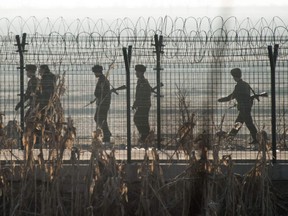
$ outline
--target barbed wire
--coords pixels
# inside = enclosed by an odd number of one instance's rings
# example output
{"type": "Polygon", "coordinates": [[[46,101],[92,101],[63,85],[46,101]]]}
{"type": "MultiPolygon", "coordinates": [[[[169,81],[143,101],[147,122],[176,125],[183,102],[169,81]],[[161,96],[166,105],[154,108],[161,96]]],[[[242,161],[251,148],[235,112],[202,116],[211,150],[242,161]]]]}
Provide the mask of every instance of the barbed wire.
{"type": "MultiPolygon", "coordinates": [[[[111,83],[115,86],[120,86],[126,83],[126,74],[122,48],[132,46],[132,52],[131,67],[136,64],[146,64],[148,72],[147,76],[152,86],[157,84],[155,69],[156,62],[154,34],[163,35],[163,55],[161,55],[161,80],[166,85],[161,91],[166,96],[162,99],[166,115],[162,125],[169,135],[179,125],[176,113],[178,109],[177,88],[187,90],[192,109],[199,115],[199,128],[205,125],[204,117],[210,117],[215,114],[212,119],[218,119],[220,111],[215,105],[219,96],[231,91],[229,85],[234,84],[229,72],[231,67],[241,67],[247,79],[256,91],[266,90],[270,88],[270,66],[267,45],[279,44],[279,54],[277,60],[277,79],[279,104],[285,109],[286,97],[287,66],[288,52],[287,46],[288,36],[288,27],[281,18],[275,17],[269,21],[263,18],[255,21],[248,18],[240,21],[235,16],[225,19],[221,17],[209,18],[172,18],[168,16],[156,19],[152,17],[145,19],[141,16],[138,20],[124,19],[117,19],[109,23],[102,19],[94,20],[87,18],[69,22],[63,18],[53,21],[48,18],[40,20],[34,17],[27,19],[17,17],[11,20],[4,18],[0,19],[0,75],[3,83],[0,87],[1,110],[13,117],[15,103],[19,101],[19,63],[15,37],[27,33],[24,59],[25,64],[48,64],[53,73],[64,74],[67,81],[67,90],[62,102],[66,114],[72,115],[83,137],[88,137],[90,133],[90,128],[94,128],[94,108],[90,107],[84,111],[83,107],[93,96],[95,82],[91,67],[95,64],[100,64],[106,69],[115,60],[113,73],[109,76],[111,83]],[[170,121],[175,118],[175,124],[170,121]]],[[[121,130],[119,133],[125,134],[125,127],[122,119],[126,120],[125,112],[119,114],[119,110],[126,111],[124,93],[116,98],[111,113],[122,121],[114,121],[113,125],[121,130]]],[[[261,103],[262,113],[258,116],[263,121],[262,125],[270,125],[270,121],[265,116],[272,105],[266,100],[261,103]]],[[[131,76],[131,86],[135,87],[137,81],[136,76],[131,76]]],[[[157,119],[154,112],[153,119],[157,119]]]]}
{"type": "Polygon", "coordinates": [[[279,58],[287,58],[288,27],[281,18],[275,17],[270,20],[262,18],[255,22],[249,18],[240,21],[235,17],[224,18],[219,16],[212,18],[205,17],[199,18],[190,17],[186,18],[174,18],[167,16],[156,19],[152,17],[147,18],[139,17],[136,21],[128,18],[117,19],[109,23],[102,19],[94,20],[87,18],[82,20],[78,19],[70,22],[61,17],[53,21],[48,18],[39,20],[35,17],[28,18],[16,17],[10,20],[6,18],[0,18],[0,64],[18,64],[18,57],[15,51],[15,35],[21,35],[27,32],[27,53],[25,54],[26,62],[58,64],[93,64],[97,62],[110,62],[114,60],[123,66],[122,57],[122,48],[133,45],[133,59],[146,64],[154,64],[155,60],[153,42],[154,34],[164,35],[164,46],[163,64],[180,64],[187,65],[197,63],[231,62],[244,61],[267,60],[267,45],[279,44],[279,58]]]}

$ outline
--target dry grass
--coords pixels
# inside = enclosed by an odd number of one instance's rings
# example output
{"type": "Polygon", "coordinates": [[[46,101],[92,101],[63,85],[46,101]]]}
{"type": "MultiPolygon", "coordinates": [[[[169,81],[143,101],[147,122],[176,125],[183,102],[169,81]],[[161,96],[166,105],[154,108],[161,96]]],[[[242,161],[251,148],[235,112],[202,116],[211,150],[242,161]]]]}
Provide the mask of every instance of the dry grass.
{"type": "Polygon", "coordinates": [[[125,175],[125,164],[117,162],[113,151],[109,154],[98,149],[96,154],[92,154],[89,165],[85,167],[81,166],[77,157],[71,158],[71,164],[69,168],[64,169],[61,154],[57,154],[53,160],[46,161],[40,160],[31,162],[28,167],[27,164],[13,165],[6,167],[1,167],[1,179],[0,183],[1,191],[1,209],[2,215],[111,215],[208,215],[279,215],[288,210],[287,203],[274,188],[269,178],[268,171],[269,164],[260,151],[259,160],[251,170],[243,176],[238,175],[233,172],[233,164],[231,156],[227,156],[217,161],[208,161],[204,155],[197,159],[194,154],[189,157],[185,171],[172,179],[166,180],[156,150],[152,148],[152,159],[146,154],[144,160],[138,167],[138,181],[129,182],[125,175]]]}
{"type": "MultiPolygon", "coordinates": [[[[114,151],[108,154],[101,144],[101,131],[94,131],[91,146],[92,154],[88,165],[84,166],[79,163],[79,150],[73,146],[76,133],[71,117],[64,123],[64,117],[59,99],[63,90],[63,81],[60,80],[55,94],[45,112],[47,116],[36,122],[34,126],[41,129],[42,144],[38,160],[34,160],[32,149],[35,143],[35,139],[30,139],[35,135],[33,130],[26,130],[26,156],[25,161],[0,167],[0,211],[3,216],[23,215],[68,216],[110,215],[119,216],[133,215],[146,216],[203,215],[207,216],[220,215],[234,216],[251,215],[284,215],[288,210],[287,202],[273,186],[268,174],[269,163],[270,159],[266,156],[267,137],[265,131],[261,131],[259,137],[261,144],[257,162],[251,170],[242,176],[233,172],[234,165],[230,154],[219,159],[219,143],[223,142],[221,134],[216,136],[216,145],[212,146],[205,131],[199,134],[195,134],[194,127],[194,115],[190,114],[184,101],[182,100],[183,109],[182,124],[179,128],[178,137],[178,151],[182,148],[187,155],[186,167],[183,172],[171,179],[165,179],[156,148],[151,150],[152,154],[148,154],[148,149],[142,162],[138,164],[137,181],[129,181],[125,172],[127,164],[116,161],[114,151]],[[71,149],[71,164],[64,168],[63,157],[63,149],[71,149]],[[50,153],[48,160],[44,160],[42,149],[44,145],[49,147],[50,153]],[[213,148],[213,160],[209,162],[207,155],[207,148],[213,148]],[[195,158],[196,147],[201,153],[200,158],[195,158]]],[[[6,142],[6,134],[1,132],[1,142],[6,142]]]]}

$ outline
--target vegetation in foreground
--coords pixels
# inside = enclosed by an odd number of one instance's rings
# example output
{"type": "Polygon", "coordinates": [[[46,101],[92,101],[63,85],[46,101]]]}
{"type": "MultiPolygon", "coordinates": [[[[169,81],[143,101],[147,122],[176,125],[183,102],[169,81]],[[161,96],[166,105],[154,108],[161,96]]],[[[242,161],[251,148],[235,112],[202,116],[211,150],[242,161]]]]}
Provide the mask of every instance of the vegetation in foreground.
{"type": "MultiPolygon", "coordinates": [[[[95,136],[91,145],[91,157],[88,165],[80,164],[78,150],[72,147],[76,135],[72,119],[64,120],[59,97],[63,88],[59,88],[53,102],[49,108],[50,118],[45,118],[43,122],[35,121],[34,127],[40,128],[42,138],[49,150],[49,158],[44,160],[42,145],[36,160],[33,154],[36,136],[32,130],[25,131],[23,141],[25,145],[25,160],[21,161],[2,164],[0,168],[0,211],[3,216],[33,215],[58,216],[118,215],[122,216],[137,215],[141,216],[158,215],[180,215],[184,216],[191,215],[252,215],[285,215],[288,211],[288,204],[287,197],[275,189],[269,177],[268,172],[270,165],[266,157],[267,136],[263,130],[259,135],[260,144],[258,159],[251,170],[244,175],[239,175],[233,172],[234,167],[231,155],[227,155],[219,158],[219,146],[223,140],[224,133],[218,133],[216,137],[218,141],[213,147],[205,134],[194,136],[194,114],[190,114],[183,95],[179,95],[179,103],[182,116],[182,123],[179,129],[177,143],[179,148],[175,149],[175,155],[180,150],[185,152],[187,159],[184,171],[180,174],[170,179],[165,179],[157,150],[153,148],[146,151],[143,161],[135,165],[137,169],[137,179],[133,181],[127,177],[127,170],[132,166],[116,161],[114,149],[108,154],[99,144],[98,135],[95,136]],[[71,158],[68,166],[64,164],[63,157],[64,149],[71,149],[71,158]],[[208,160],[208,148],[213,149],[213,160],[208,160]],[[201,153],[198,159],[193,148],[196,144],[201,153]]],[[[1,133],[1,146],[11,146],[11,140],[5,139],[5,133],[1,133]]]]}

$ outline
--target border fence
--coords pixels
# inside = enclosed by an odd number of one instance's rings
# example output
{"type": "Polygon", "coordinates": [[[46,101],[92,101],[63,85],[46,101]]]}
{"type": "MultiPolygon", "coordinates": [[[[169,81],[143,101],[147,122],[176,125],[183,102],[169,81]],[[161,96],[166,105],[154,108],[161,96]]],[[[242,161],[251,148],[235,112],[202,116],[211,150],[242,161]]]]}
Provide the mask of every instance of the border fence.
{"type": "MultiPolygon", "coordinates": [[[[123,54],[123,48],[132,47],[129,80],[129,99],[127,91],[119,91],[119,95],[113,94],[108,119],[115,149],[129,151],[122,159],[126,160],[137,145],[137,131],[133,122],[133,112],[127,105],[127,100],[133,103],[137,79],[134,73],[134,65],[143,64],[147,66],[146,76],[152,87],[164,84],[152,98],[152,105],[149,118],[151,129],[155,135],[148,146],[163,150],[178,150],[184,124],[189,122],[189,132],[193,140],[192,149],[199,149],[199,144],[194,140],[202,134],[209,138],[210,147],[218,143],[217,131],[228,131],[233,127],[237,112],[234,103],[218,103],[217,99],[232,92],[235,84],[229,72],[234,66],[243,70],[243,79],[249,83],[256,93],[268,92],[269,98],[260,98],[259,102],[255,101],[252,113],[254,121],[259,131],[265,131],[268,136],[268,147],[275,159],[286,160],[287,138],[286,112],[288,103],[287,98],[288,90],[287,55],[288,28],[284,21],[277,17],[270,20],[261,19],[253,21],[248,18],[241,21],[234,17],[225,19],[221,17],[209,18],[174,18],[166,17],[157,19],[143,18],[133,21],[129,19],[118,19],[110,23],[100,19],[96,21],[91,19],[77,20],[69,23],[63,18],[53,21],[48,19],[38,20],[34,17],[27,19],[17,17],[12,20],[4,18],[0,19],[0,111],[4,113],[4,125],[13,120],[21,121],[21,115],[13,109],[20,99],[19,95],[21,91],[20,60],[15,37],[26,35],[25,47],[23,51],[23,64],[48,64],[52,71],[65,79],[65,94],[60,98],[65,117],[71,117],[77,131],[74,145],[84,149],[92,143],[92,133],[96,128],[94,120],[95,104],[85,106],[94,98],[93,94],[96,82],[91,69],[94,64],[101,64],[106,71],[113,61],[113,68],[109,73],[110,84],[117,87],[127,83],[127,74],[123,54]],[[127,118],[131,123],[131,132],[127,127],[127,118]],[[161,45],[156,39],[161,37],[161,45]]],[[[257,153],[249,148],[250,132],[243,126],[236,138],[230,142],[223,140],[220,145],[220,150],[223,154],[237,152],[235,158],[242,160],[253,158],[257,153]]],[[[143,159],[136,152],[128,160],[143,159]]],[[[24,77],[25,86],[28,80],[24,77]]]]}

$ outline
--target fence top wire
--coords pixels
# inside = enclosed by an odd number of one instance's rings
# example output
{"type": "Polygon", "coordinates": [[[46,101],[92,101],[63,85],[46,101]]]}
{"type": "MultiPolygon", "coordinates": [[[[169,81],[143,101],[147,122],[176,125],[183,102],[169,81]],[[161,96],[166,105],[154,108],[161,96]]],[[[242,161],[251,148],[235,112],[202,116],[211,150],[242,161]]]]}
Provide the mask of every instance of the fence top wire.
{"type": "Polygon", "coordinates": [[[36,17],[32,17],[25,19],[21,17],[16,17],[12,19],[4,18],[0,18],[0,35],[19,34],[25,33],[32,34],[48,35],[52,32],[57,32],[62,35],[63,35],[69,32],[74,35],[78,35],[84,32],[88,34],[96,33],[102,36],[106,36],[110,34],[120,36],[123,34],[127,34],[127,36],[150,36],[156,34],[160,34],[164,36],[179,36],[179,35],[188,37],[194,34],[204,34],[208,36],[212,36],[216,34],[217,36],[226,37],[230,34],[234,36],[244,34],[245,36],[248,32],[263,36],[267,35],[272,36],[279,35],[287,33],[287,24],[279,17],[275,17],[270,20],[263,18],[255,20],[248,18],[240,20],[233,16],[225,19],[223,17],[219,16],[213,18],[205,17],[200,18],[190,17],[184,18],[178,17],[173,19],[172,17],[166,16],[165,17],[155,18],[151,17],[147,18],[140,17],[136,20],[132,20],[128,18],[116,19],[109,23],[103,19],[94,20],[90,18],[72,20],[68,22],[62,16],[55,20],[47,18],[38,20],[36,17]]]}
{"type": "Polygon", "coordinates": [[[153,51],[153,39],[155,34],[163,35],[164,41],[164,62],[171,64],[180,62],[185,64],[200,63],[242,61],[250,61],[260,60],[267,57],[267,46],[276,43],[280,45],[279,58],[287,55],[288,27],[281,18],[275,17],[270,20],[263,18],[255,21],[248,18],[239,21],[236,17],[223,18],[219,16],[212,18],[205,17],[199,18],[190,17],[186,18],[173,18],[168,16],[155,19],[151,17],[147,18],[139,17],[136,21],[128,18],[116,19],[109,23],[102,19],[94,20],[87,18],[82,20],[78,19],[69,22],[61,17],[55,20],[47,18],[39,20],[35,17],[28,18],[16,17],[12,19],[0,18],[0,47],[2,51],[0,58],[1,63],[6,62],[15,63],[15,35],[27,34],[28,52],[25,57],[27,62],[63,63],[86,64],[92,64],[96,62],[110,62],[122,55],[122,47],[133,45],[133,58],[137,61],[148,64],[155,62],[153,51]]]}

